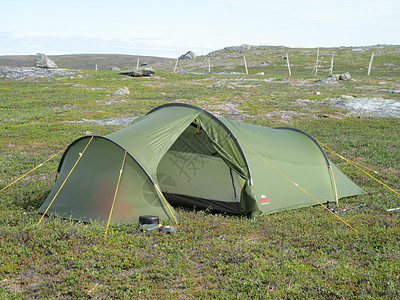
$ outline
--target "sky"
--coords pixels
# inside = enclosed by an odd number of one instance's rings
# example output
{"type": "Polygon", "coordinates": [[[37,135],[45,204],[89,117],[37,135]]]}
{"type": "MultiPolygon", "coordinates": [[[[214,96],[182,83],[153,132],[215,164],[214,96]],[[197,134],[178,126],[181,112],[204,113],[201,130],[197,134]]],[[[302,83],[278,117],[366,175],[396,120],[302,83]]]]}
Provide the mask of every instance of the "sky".
{"type": "Polygon", "coordinates": [[[49,55],[93,53],[105,53],[161,56],[174,58],[191,50],[199,56],[229,46],[245,44],[310,48],[323,47],[356,46],[367,46],[379,44],[389,44],[400,45],[400,0],[394,0],[287,0],[283,1],[261,0],[187,0],[183,1],[165,0],[106,0],[0,0],[0,55],[34,55],[39,52],[49,55]]]}

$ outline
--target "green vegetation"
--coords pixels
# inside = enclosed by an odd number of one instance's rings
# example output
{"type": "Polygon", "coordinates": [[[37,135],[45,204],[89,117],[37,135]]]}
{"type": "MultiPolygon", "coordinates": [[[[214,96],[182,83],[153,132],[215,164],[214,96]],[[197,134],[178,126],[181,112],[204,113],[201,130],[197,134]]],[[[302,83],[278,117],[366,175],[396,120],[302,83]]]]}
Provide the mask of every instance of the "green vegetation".
{"type": "MultiPolygon", "coordinates": [[[[173,235],[140,233],[136,224],[112,225],[104,240],[105,224],[96,222],[88,224],[46,216],[39,225],[40,216],[36,212],[54,183],[59,156],[52,160],[0,193],[0,294],[2,299],[41,298],[45,299],[66,298],[77,299],[144,298],[170,299],[185,298],[249,299],[273,298],[386,299],[399,298],[400,266],[400,233],[399,210],[390,213],[384,210],[400,206],[400,197],[338,157],[328,153],[331,160],[365,191],[361,196],[342,200],[333,206],[339,216],[356,229],[356,233],[319,205],[312,207],[265,216],[255,219],[191,210],[178,209],[183,221],[173,235]]],[[[0,189],[41,163],[76,139],[88,133],[103,135],[119,130],[124,125],[104,126],[81,121],[119,117],[140,116],[160,104],[177,101],[197,105],[218,114],[263,126],[291,126],[304,130],[335,151],[378,172],[375,176],[400,193],[400,119],[363,116],[332,106],[330,101],[341,95],[353,95],[357,97],[380,97],[400,100],[400,95],[386,91],[400,91],[400,46],[356,49],[350,48],[320,49],[324,64],[317,77],[311,75],[317,49],[294,49],[274,47],[259,47],[241,52],[225,51],[211,57],[212,71],[231,71],[244,72],[243,55],[248,59],[249,74],[194,74],[186,72],[208,72],[208,57],[199,57],[192,61],[180,61],[177,73],[173,73],[174,61],[159,64],[154,78],[129,78],[110,71],[75,71],[75,75],[44,79],[28,79],[17,81],[0,78],[0,189]],[[350,72],[353,81],[318,86],[314,81],[327,76],[331,51],[335,51],[335,73],[350,72]],[[288,77],[285,60],[281,57],[289,53],[293,77],[288,77]],[[122,96],[111,95],[115,90],[127,86],[131,94],[122,96]],[[371,76],[366,75],[372,51],[375,55],[371,76]],[[272,61],[263,67],[261,61],[272,61]],[[265,71],[265,77],[254,74],[265,71]]]]}

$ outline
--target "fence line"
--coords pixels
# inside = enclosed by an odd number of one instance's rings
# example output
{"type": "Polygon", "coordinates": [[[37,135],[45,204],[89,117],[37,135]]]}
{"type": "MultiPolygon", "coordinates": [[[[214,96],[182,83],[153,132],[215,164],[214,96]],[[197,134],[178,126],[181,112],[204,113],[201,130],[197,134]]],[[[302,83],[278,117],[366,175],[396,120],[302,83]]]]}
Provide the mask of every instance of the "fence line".
{"type": "MultiPolygon", "coordinates": [[[[230,55],[225,62],[224,57],[218,57],[212,63],[213,57],[208,56],[202,58],[201,56],[194,60],[183,61],[179,62],[179,72],[212,73],[211,71],[218,73],[221,72],[237,74],[276,76],[300,76],[307,79],[307,73],[313,76],[325,76],[333,75],[334,71],[338,74],[348,72],[353,76],[363,76],[370,75],[373,71],[375,76],[400,76],[400,59],[393,62],[393,58],[390,57],[391,61],[385,59],[385,54],[380,53],[378,56],[375,51],[369,59],[366,53],[359,54],[354,52],[354,56],[349,53],[329,50],[330,53],[325,52],[318,48],[316,51],[316,56],[312,59],[309,52],[305,54],[296,52],[293,54],[288,53],[280,55],[278,53],[270,54],[272,59],[266,63],[262,63],[262,60],[269,59],[267,55],[263,56],[257,55],[251,56],[239,55],[234,58],[230,55]],[[285,63],[282,59],[282,63],[276,58],[285,58],[285,63]]],[[[175,65],[173,71],[175,74],[178,70],[178,63],[179,59],[176,59],[175,65]]],[[[388,57],[392,55],[388,52],[388,57]]]]}

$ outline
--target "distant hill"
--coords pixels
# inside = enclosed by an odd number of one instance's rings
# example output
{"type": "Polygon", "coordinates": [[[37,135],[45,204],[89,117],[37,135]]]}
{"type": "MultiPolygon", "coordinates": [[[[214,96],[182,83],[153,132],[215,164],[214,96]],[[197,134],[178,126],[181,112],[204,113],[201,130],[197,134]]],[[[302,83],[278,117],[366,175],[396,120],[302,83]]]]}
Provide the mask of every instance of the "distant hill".
{"type": "MultiPolygon", "coordinates": [[[[54,61],[59,68],[72,69],[93,70],[97,67],[98,70],[109,70],[113,67],[117,67],[121,69],[126,68],[135,67],[139,58],[139,64],[146,63],[149,65],[156,65],[162,63],[174,62],[175,59],[161,57],[132,55],[112,54],[74,54],[70,55],[49,55],[48,57],[54,61]]],[[[33,67],[36,55],[9,55],[5,56],[0,56],[0,66],[19,67],[33,67]]]]}

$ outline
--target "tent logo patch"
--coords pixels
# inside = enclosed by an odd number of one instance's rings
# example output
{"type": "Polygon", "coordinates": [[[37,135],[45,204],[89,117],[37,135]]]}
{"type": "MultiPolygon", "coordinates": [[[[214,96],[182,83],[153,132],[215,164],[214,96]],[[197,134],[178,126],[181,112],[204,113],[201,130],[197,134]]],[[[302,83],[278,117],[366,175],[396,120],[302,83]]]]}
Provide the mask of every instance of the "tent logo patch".
{"type": "Polygon", "coordinates": [[[270,204],[269,200],[271,200],[264,194],[262,194],[259,200],[261,203],[261,205],[270,204]]]}

